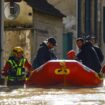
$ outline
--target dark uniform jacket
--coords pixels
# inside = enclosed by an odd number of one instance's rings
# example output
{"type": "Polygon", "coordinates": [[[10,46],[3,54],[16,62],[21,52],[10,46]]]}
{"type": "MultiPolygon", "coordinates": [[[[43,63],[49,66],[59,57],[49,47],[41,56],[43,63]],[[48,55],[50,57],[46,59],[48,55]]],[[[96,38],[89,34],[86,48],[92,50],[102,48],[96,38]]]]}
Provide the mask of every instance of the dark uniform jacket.
{"type": "Polygon", "coordinates": [[[51,48],[50,50],[44,42],[41,44],[36,56],[33,61],[32,65],[34,69],[40,66],[48,61],[48,60],[57,59],[57,58],[53,52],[52,50],[51,52],[51,48]]]}
{"type": "Polygon", "coordinates": [[[98,46],[94,46],[94,48],[99,58],[101,64],[103,62],[104,58],[104,56],[101,50],[98,46]]]}
{"type": "Polygon", "coordinates": [[[100,72],[101,66],[98,56],[95,50],[90,42],[86,42],[86,44],[82,47],[81,51],[77,54],[77,58],[82,61],[83,64],[92,69],[98,73],[100,72]]]}

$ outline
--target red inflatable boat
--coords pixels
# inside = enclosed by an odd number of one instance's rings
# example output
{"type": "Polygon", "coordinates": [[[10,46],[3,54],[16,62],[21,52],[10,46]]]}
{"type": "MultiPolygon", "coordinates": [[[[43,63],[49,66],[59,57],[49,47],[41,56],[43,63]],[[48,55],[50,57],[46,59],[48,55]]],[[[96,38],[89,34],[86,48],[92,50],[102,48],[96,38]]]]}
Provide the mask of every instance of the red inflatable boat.
{"type": "Polygon", "coordinates": [[[40,87],[47,86],[54,86],[58,85],[71,86],[98,86],[102,85],[103,81],[103,79],[98,76],[96,72],[95,72],[89,68],[85,66],[79,62],[75,60],[51,60],[49,61],[40,67],[38,68],[34,71],[33,72],[28,81],[26,82],[27,86],[42,86],[40,87]]]}

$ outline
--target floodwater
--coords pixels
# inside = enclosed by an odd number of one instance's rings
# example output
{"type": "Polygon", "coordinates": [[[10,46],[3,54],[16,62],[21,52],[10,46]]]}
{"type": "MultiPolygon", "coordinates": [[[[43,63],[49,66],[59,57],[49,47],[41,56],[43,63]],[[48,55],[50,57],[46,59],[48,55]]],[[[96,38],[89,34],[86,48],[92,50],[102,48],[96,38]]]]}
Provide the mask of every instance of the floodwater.
{"type": "Polygon", "coordinates": [[[8,87],[0,86],[0,105],[105,105],[105,82],[104,85],[100,87],[90,87],[85,88],[81,87],[72,87],[64,88],[66,87],[60,88],[34,88],[25,88],[21,86],[22,87],[8,87]]]}

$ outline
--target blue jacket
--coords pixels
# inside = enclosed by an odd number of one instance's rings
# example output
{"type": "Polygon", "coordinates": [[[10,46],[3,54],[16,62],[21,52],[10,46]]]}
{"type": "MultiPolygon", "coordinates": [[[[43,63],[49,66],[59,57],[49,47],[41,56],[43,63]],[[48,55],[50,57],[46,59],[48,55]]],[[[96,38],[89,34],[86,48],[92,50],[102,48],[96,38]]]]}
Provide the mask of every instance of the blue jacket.
{"type": "Polygon", "coordinates": [[[101,50],[98,46],[93,46],[99,58],[101,64],[103,62],[104,58],[104,56],[101,50]]]}

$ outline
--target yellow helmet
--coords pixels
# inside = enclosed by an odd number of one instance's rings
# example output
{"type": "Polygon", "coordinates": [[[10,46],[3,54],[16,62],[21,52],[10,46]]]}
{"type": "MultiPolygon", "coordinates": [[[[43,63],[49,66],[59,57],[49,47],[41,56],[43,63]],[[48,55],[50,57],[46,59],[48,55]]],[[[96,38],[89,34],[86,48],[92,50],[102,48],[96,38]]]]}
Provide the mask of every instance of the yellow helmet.
{"type": "Polygon", "coordinates": [[[18,47],[14,47],[12,53],[13,51],[13,55],[16,55],[18,53],[24,53],[23,47],[22,49],[19,45],[18,47]]]}

